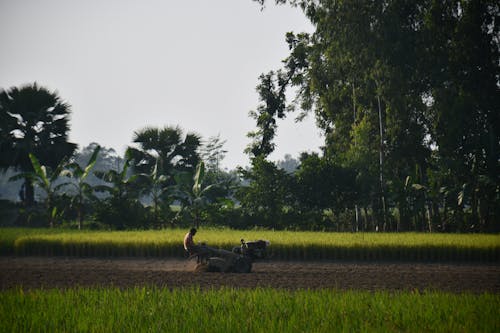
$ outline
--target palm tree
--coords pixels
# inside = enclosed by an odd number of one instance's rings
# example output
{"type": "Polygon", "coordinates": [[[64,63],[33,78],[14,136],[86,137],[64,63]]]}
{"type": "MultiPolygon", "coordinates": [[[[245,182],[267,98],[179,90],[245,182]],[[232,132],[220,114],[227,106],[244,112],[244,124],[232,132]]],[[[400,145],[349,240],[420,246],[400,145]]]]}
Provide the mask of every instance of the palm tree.
{"type": "MultiPolygon", "coordinates": [[[[0,89],[0,169],[5,170],[12,167],[26,174],[33,171],[33,166],[29,157],[30,153],[38,157],[41,164],[55,169],[64,158],[68,157],[73,153],[77,146],[67,141],[67,136],[69,129],[70,106],[61,100],[56,92],[52,92],[34,83],[19,87],[13,87],[7,90],[0,89]]],[[[25,177],[21,195],[25,205],[30,206],[34,203],[34,190],[31,178],[25,177]]]]}
{"type": "Polygon", "coordinates": [[[196,134],[188,132],[184,138],[182,128],[178,127],[166,127],[162,128],[148,127],[142,129],[134,133],[133,142],[137,144],[139,148],[129,147],[128,152],[134,161],[133,166],[134,171],[138,173],[151,174],[156,166],[162,175],[172,176],[174,170],[179,171],[187,171],[192,172],[200,160],[198,150],[201,144],[201,138],[196,134]]]}

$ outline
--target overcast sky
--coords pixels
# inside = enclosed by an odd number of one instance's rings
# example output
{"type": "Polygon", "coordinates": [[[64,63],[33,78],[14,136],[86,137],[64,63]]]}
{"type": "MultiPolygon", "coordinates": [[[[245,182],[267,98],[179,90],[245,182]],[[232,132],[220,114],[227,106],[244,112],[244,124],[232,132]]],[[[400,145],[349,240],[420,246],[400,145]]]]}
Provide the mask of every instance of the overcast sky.
{"type": "MultiPolygon", "coordinates": [[[[287,31],[312,31],[301,10],[284,6],[276,7],[270,3],[263,12],[252,0],[159,0],[155,1],[101,0],[0,0],[0,89],[35,82],[56,92],[72,106],[70,140],[82,146],[95,142],[114,149],[121,154],[131,143],[133,132],[147,126],[179,125],[186,131],[193,131],[206,138],[220,134],[228,151],[222,166],[232,169],[238,165],[246,166],[249,160],[243,151],[250,141],[245,135],[256,127],[254,120],[248,117],[248,112],[258,105],[258,96],[255,90],[260,73],[279,68],[288,51],[284,36],[287,31]]],[[[295,157],[302,151],[317,151],[322,142],[311,114],[303,123],[294,123],[292,114],[279,126],[276,151],[269,157],[273,160],[283,159],[285,152],[295,157]]]]}

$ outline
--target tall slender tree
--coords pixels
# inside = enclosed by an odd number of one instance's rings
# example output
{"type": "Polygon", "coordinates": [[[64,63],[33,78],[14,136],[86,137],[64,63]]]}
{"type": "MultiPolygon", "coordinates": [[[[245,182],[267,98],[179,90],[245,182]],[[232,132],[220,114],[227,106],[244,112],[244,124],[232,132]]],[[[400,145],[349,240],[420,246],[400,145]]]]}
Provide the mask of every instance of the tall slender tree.
{"type": "MultiPolygon", "coordinates": [[[[267,90],[280,93],[269,96],[281,96],[287,86],[297,86],[300,106],[307,110],[313,110],[326,139],[325,153],[331,158],[347,161],[343,156],[356,146],[352,144],[353,96],[355,91],[355,113],[354,128],[360,119],[371,122],[366,128],[379,129],[369,133],[369,142],[379,142],[373,149],[378,153],[378,159],[369,163],[380,164],[377,188],[372,188],[380,198],[372,203],[372,211],[385,211],[382,207],[398,206],[400,211],[425,218],[430,230],[439,215],[437,183],[446,188],[447,200],[454,197],[454,219],[467,218],[471,227],[488,230],[499,214],[500,190],[500,121],[498,109],[500,102],[499,84],[500,68],[499,62],[500,44],[498,20],[500,9],[496,0],[457,0],[445,1],[423,0],[392,0],[370,1],[338,0],[274,0],[278,4],[287,3],[301,8],[315,28],[312,34],[286,34],[291,53],[284,63],[283,85],[267,90]],[[413,184],[419,185],[418,195],[420,204],[408,209],[409,191],[405,190],[409,175],[413,184]],[[401,188],[400,195],[389,197],[386,192],[389,185],[401,188]],[[432,175],[432,187],[428,176],[432,175]]],[[[283,116],[278,113],[261,112],[257,118],[257,127],[267,129],[272,134],[276,131],[275,118],[283,116]]],[[[382,214],[376,214],[393,230],[396,226],[382,214]]],[[[285,101],[278,99],[279,110],[289,110],[285,101]]],[[[261,140],[266,146],[253,146],[259,148],[273,147],[271,140],[261,140]]],[[[254,0],[262,5],[266,0],[254,0]]]]}
{"type": "Polygon", "coordinates": [[[223,148],[227,140],[221,140],[219,133],[219,135],[211,137],[206,141],[202,148],[201,156],[203,159],[206,166],[207,171],[213,172],[217,175],[219,174],[221,161],[225,158],[227,151],[223,148]]]}

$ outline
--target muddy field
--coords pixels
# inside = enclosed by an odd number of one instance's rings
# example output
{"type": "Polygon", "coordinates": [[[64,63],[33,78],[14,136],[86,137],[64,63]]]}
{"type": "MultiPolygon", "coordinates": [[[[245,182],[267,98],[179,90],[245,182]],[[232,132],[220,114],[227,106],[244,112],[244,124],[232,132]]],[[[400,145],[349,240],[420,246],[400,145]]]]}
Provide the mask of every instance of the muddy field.
{"type": "Polygon", "coordinates": [[[202,288],[208,288],[225,286],[230,287],[267,287],[293,289],[302,288],[326,288],[366,290],[439,290],[453,292],[467,291],[476,293],[487,292],[500,293],[500,265],[434,263],[430,264],[416,263],[321,262],[271,261],[254,263],[252,273],[245,274],[194,272],[195,262],[184,260],[136,259],[138,258],[114,259],[42,257],[0,257],[0,289],[7,289],[21,286],[26,289],[37,288],[65,288],[79,286],[108,286],[127,287],[152,285],[171,288],[177,287],[198,286],[202,288]]]}

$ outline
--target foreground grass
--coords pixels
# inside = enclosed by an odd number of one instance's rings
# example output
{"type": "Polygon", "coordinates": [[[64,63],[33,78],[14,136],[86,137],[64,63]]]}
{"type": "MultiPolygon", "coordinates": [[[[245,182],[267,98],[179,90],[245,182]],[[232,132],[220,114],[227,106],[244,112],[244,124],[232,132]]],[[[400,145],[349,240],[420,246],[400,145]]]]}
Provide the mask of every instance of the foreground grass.
{"type": "MultiPolygon", "coordinates": [[[[427,261],[438,260],[481,261],[498,262],[500,258],[500,235],[470,234],[449,234],[399,233],[347,233],[252,230],[211,229],[202,228],[196,236],[196,241],[205,242],[211,246],[229,249],[239,244],[241,237],[247,240],[264,239],[271,241],[271,249],[274,259],[324,259],[377,260],[423,260],[427,261]]],[[[96,256],[148,256],[183,257],[182,239],[187,230],[181,229],[168,229],[160,231],[82,231],[58,229],[38,229],[4,228],[0,230],[0,254],[33,255],[96,256]]]]}
{"type": "Polygon", "coordinates": [[[224,289],[215,290],[139,288],[122,290],[113,288],[107,289],[86,289],[79,288],[66,290],[39,290],[29,291],[15,290],[0,292],[0,332],[7,332],[311,332],[392,332],[396,331],[417,332],[498,332],[500,328],[500,296],[489,294],[476,295],[470,294],[454,294],[431,292],[421,294],[409,292],[394,293],[382,292],[339,292],[331,290],[300,291],[287,291],[271,289],[244,290],[224,289]]]}

